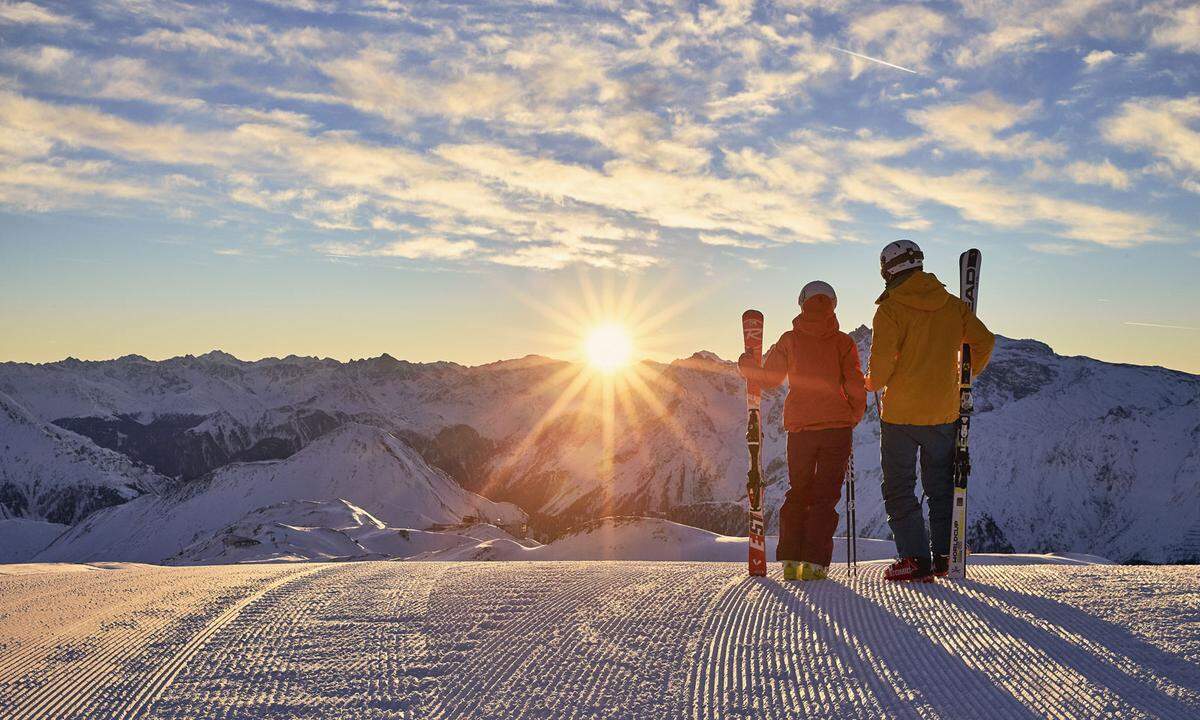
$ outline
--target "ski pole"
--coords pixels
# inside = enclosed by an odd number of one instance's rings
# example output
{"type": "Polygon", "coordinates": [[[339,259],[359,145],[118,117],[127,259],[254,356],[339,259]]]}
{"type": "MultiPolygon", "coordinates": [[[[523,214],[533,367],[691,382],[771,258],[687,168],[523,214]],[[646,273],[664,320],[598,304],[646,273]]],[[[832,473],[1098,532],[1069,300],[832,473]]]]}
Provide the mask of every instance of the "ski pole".
{"type": "Polygon", "coordinates": [[[847,465],[847,472],[845,480],[846,486],[846,498],[847,542],[847,568],[848,576],[857,577],[856,516],[855,481],[854,468],[853,447],[851,451],[847,465]]]}

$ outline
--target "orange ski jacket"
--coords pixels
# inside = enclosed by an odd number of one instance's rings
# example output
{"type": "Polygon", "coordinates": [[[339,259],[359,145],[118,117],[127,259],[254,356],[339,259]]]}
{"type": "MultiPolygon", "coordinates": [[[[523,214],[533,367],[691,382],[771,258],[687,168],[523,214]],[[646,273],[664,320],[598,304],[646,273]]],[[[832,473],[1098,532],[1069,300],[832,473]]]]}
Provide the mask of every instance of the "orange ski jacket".
{"type": "Polygon", "coordinates": [[[784,407],[784,427],[789,432],[856,426],[866,410],[866,391],[858,353],[854,341],[840,330],[831,299],[823,295],[816,295],[805,301],[800,315],[793,319],[793,329],[784,333],[765,356],[762,369],[752,377],[765,388],[777,387],[786,379],[790,385],[784,407]]]}
{"type": "Polygon", "coordinates": [[[877,301],[878,306],[874,317],[872,348],[869,366],[868,389],[883,390],[882,420],[891,424],[936,425],[954,422],[959,417],[958,354],[964,341],[971,346],[973,375],[978,375],[988,365],[996,339],[964,302],[949,293],[933,274],[917,270],[897,286],[886,290],[877,301]]]}

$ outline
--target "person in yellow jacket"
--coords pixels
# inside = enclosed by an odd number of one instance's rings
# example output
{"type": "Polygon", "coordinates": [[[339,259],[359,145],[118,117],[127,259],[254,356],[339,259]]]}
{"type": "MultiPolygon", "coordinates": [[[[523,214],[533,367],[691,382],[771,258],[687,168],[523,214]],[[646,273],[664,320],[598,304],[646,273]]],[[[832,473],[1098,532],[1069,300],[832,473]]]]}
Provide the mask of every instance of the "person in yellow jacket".
{"type": "Polygon", "coordinates": [[[881,272],[886,284],[873,320],[873,337],[866,388],[882,393],[881,434],[882,495],[899,558],[885,573],[886,579],[898,581],[929,581],[947,571],[953,494],[953,471],[956,425],[959,415],[958,356],[962,343],[970,344],[973,373],[981,373],[988,364],[996,339],[962,300],[950,294],[934,275],[923,271],[923,254],[915,242],[902,240],[887,245],[881,254],[881,272]],[[923,489],[928,501],[929,526],[928,531],[915,493],[918,455],[923,489]]]}

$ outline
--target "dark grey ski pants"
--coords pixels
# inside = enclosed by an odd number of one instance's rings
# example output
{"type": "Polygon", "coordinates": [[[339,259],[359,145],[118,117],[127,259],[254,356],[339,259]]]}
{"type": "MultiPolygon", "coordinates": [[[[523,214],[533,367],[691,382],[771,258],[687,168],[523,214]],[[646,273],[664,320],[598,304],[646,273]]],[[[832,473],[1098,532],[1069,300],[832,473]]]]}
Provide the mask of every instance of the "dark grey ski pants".
{"type": "Polygon", "coordinates": [[[885,423],[881,424],[882,497],[899,556],[929,559],[931,551],[934,556],[948,554],[953,495],[953,463],[955,448],[955,424],[924,426],[885,423]],[[922,486],[929,505],[929,527],[927,531],[920,504],[915,492],[919,456],[922,486]]]}

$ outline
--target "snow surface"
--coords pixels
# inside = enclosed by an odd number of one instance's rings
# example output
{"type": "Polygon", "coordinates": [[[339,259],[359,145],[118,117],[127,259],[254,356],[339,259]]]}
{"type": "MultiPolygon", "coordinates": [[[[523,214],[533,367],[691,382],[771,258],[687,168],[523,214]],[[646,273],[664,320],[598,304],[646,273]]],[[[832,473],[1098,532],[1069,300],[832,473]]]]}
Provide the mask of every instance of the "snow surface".
{"type": "MultiPolygon", "coordinates": [[[[161,562],[237,522],[255,522],[244,514],[282,503],[311,500],[328,501],[343,499],[389,526],[401,528],[460,522],[466,517],[494,518],[503,524],[523,522],[524,514],[512,504],[496,503],[465,490],[444,474],[432,470],[405,444],[381,429],[352,423],[332,431],[285,460],[233,464],[161,496],[145,496],[90,516],[37,556],[38,561],[90,561],[95,560],[161,562]]],[[[329,557],[348,547],[335,532],[304,533],[296,529],[288,538],[276,538],[280,546],[319,545],[311,557],[329,557]]],[[[274,522],[292,506],[286,506],[264,521],[274,522]]],[[[289,522],[298,527],[308,527],[303,517],[289,522]]],[[[214,558],[211,545],[201,555],[214,558]]]]}
{"type": "MultiPolygon", "coordinates": [[[[0,519],[15,510],[16,516],[33,520],[47,520],[61,524],[73,523],[99,508],[124,502],[141,494],[166,488],[170,482],[146,467],[138,465],[122,454],[99,447],[86,438],[43,421],[7,395],[0,393],[0,519]]],[[[28,525],[32,535],[20,541],[25,544],[34,543],[46,533],[28,525]]]]}
{"type": "Polygon", "coordinates": [[[408,557],[414,555],[473,543],[474,539],[448,533],[390,528],[379,519],[346,501],[341,499],[334,501],[290,501],[252,511],[240,521],[194,543],[166,561],[171,564],[204,564],[250,562],[314,560],[354,560],[371,558],[408,557]]]}
{"type": "MultiPolygon", "coordinates": [[[[689,526],[654,518],[616,517],[602,519],[582,526],[545,545],[522,543],[511,537],[496,537],[472,545],[464,544],[415,556],[416,560],[463,560],[486,561],[537,560],[609,560],[719,562],[745,562],[748,555],[748,538],[721,535],[689,526]]],[[[860,538],[857,544],[859,561],[890,559],[896,555],[893,542],[860,538]]],[[[845,562],[845,538],[834,538],[834,563],[845,562]]],[[[774,559],[778,537],[767,536],[767,558],[774,559]]]]}
{"type": "Polygon", "coordinates": [[[112,566],[103,572],[71,565],[0,575],[0,703],[5,717],[308,718],[975,718],[1194,718],[1200,716],[1200,621],[1195,613],[1200,581],[1191,568],[1095,565],[1069,559],[977,557],[968,581],[899,587],[881,580],[882,562],[865,563],[854,581],[838,566],[829,581],[784,583],[774,565],[768,578],[748,578],[741,563],[550,562],[542,563],[316,563],[188,567],[112,566]]]}
{"type": "Polygon", "coordinates": [[[66,525],[18,518],[0,519],[0,563],[20,563],[27,562],[70,527],[66,525]]]}

